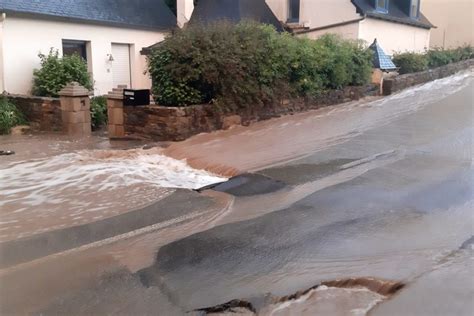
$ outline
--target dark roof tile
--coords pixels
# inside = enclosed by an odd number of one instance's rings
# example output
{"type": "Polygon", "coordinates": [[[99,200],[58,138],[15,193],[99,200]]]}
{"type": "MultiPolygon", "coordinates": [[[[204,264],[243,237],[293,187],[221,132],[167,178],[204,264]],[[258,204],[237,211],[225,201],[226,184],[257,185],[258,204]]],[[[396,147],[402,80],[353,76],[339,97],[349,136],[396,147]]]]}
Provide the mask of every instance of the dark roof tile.
{"type": "Polygon", "coordinates": [[[171,11],[162,0],[0,0],[0,11],[14,14],[43,16],[47,18],[75,20],[93,23],[117,25],[136,28],[153,29],[168,29],[176,27],[176,18],[171,11]]]}
{"type": "Polygon", "coordinates": [[[424,28],[429,29],[434,27],[426,17],[421,13],[419,19],[411,18],[408,14],[404,12],[399,5],[400,1],[398,0],[389,0],[389,7],[387,13],[382,13],[376,10],[373,4],[373,0],[351,0],[352,2],[357,8],[360,13],[370,17],[388,21],[392,22],[405,24],[424,28]]]}

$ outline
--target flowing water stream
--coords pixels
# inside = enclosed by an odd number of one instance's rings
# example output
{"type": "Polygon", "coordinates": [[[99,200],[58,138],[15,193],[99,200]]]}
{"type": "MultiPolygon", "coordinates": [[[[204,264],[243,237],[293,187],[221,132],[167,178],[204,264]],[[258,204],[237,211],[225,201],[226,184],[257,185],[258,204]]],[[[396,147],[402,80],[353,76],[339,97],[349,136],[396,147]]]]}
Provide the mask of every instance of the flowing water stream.
{"type": "MultiPolygon", "coordinates": [[[[452,255],[473,233],[473,168],[474,134],[471,73],[467,72],[407,90],[387,98],[361,101],[209,134],[203,134],[165,148],[137,149],[137,144],[124,144],[119,150],[103,144],[103,140],[86,146],[61,139],[38,145],[38,139],[0,139],[1,143],[18,152],[0,162],[0,243],[72,226],[83,225],[150,206],[157,212],[176,214],[165,221],[116,237],[0,270],[0,282],[16,285],[1,293],[10,303],[4,311],[21,310],[26,313],[67,314],[83,313],[152,314],[158,309],[165,315],[179,315],[234,300],[257,302],[259,315],[364,315],[392,295],[370,287],[382,281],[382,287],[393,281],[409,284],[393,300],[404,300],[401,305],[414,306],[403,294],[413,288],[429,288],[433,271],[442,274],[447,289],[458,284],[470,291],[469,284],[449,281],[450,265],[439,263],[456,259],[459,266],[472,268],[469,252],[460,258],[452,255]],[[188,190],[226,181],[229,176],[246,171],[255,171],[256,177],[242,178],[239,186],[227,191],[198,193],[188,190]],[[359,278],[357,283],[329,281],[359,278]],[[288,296],[305,289],[312,289],[294,296],[288,296]],[[26,305],[23,299],[25,295],[31,298],[26,305]]],[[[449,303],[469,307],[463,299],[449,303]]],[[[434,299],[442,302],[444,293],[439,292],[434,299]]],[[[238,310],[243,314],[255,314],[246,308],[238,310]]]]}

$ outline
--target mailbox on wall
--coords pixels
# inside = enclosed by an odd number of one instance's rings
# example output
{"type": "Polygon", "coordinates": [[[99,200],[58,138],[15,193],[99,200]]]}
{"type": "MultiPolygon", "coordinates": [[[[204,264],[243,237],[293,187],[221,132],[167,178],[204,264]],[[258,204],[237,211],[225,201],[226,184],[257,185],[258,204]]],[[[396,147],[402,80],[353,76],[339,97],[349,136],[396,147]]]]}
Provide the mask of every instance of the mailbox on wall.
{"type": "Polygon", "coordinates": [[[150,90],[146,89],[139,89],[141,90],[133,89],[124,89],[123,92],[124,100],[123,98],[124,106],[145,106],[150,104],[150,90]]]}

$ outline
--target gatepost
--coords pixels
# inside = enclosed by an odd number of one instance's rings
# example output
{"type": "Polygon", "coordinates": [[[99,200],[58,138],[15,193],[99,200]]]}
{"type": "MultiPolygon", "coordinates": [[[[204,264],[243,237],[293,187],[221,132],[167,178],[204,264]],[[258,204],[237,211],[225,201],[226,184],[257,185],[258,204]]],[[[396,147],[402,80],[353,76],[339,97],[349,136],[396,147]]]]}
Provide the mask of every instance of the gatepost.
{"type": "Polygon", "coordinates": [[[108,130],[109,138],[121,138],[125,137],[124,122],[123,100],[124,98],[123,94],[123,90],[128,87],[125,85],[120,85],[112,90],[107,96],[108,123],[108,130]]]}
{"type": "Polygon", "coordinates": [[[63,131],[69,135],[82,137],[83,136],[91,136],[91,125],[90,102],[90,96],[89,98],[90,91],[76,82],[72,82],[67,85],[58,93],[60,97],[61,111],[63,131]]]}

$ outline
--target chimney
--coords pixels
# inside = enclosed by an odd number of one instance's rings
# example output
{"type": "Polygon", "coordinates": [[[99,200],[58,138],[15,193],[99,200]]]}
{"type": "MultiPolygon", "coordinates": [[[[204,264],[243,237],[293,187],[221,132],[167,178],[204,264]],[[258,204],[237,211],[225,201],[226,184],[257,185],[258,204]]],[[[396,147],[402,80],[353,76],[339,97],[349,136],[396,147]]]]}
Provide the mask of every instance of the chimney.
{"type": "Polygon", "coordinates": [[[178,26],[180,27],[184,27],[185,25],[190,19],[194,10],[194,0],[176,0],[177,8],[177,18],[178,26]]]}

